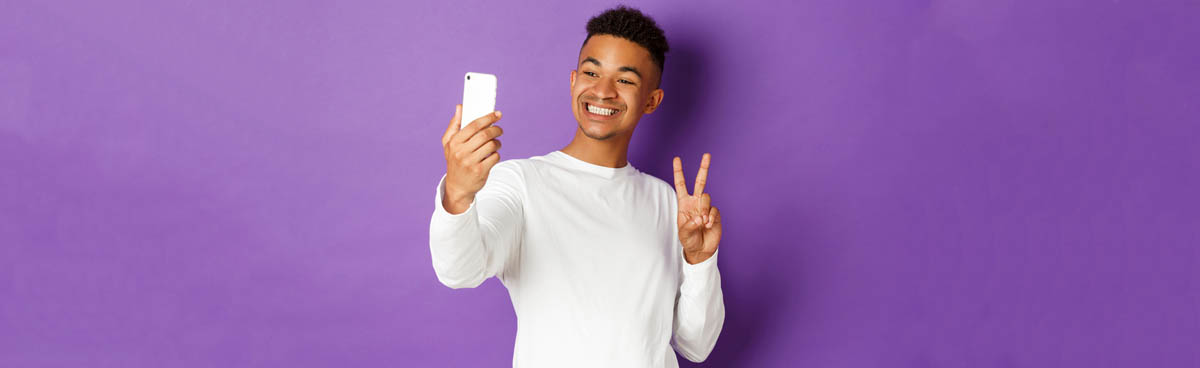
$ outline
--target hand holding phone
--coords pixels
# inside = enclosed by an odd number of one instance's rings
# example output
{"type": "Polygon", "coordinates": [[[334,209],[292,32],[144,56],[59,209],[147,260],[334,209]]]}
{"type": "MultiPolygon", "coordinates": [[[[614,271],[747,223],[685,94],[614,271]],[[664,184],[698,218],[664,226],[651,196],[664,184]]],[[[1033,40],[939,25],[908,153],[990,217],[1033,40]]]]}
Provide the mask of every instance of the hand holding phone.
{"type": "Polygon", "coordinates": [[[473,201],[475,195],[484,185],[492,167],[500,161],[499,151],[501,144],[497,138],[503,134],[503,129],[493,124],[501,118],[501,112],[494,111],[496,78],[492,75],[476,73],[468,73],[465,77],[464,96],[464,103],[456,108],[456,112],[442,138],[442,143],[447,166],[442,205],[447,212],[454,214],[465,212],[473,201]]]}

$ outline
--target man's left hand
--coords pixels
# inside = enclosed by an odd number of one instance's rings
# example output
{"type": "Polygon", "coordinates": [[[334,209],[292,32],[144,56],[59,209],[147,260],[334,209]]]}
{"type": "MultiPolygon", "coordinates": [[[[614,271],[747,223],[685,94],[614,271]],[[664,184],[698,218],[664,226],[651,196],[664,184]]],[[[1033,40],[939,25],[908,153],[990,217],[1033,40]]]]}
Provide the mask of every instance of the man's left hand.
{"type": "Polygon", "coordinates": [[[704,261],[711,257],[717,250],[721,235],[721,222],[720,213],[716,207],[711,205],[711,198],[708,194],[703,192],[710,163],[710,155],[706,153],[702,159],[699,171],[697,175],[693,194],[688,194],[684,177],[680,157],[674,157],[673,164],[675,187],[678,199],[678,235],[683,247],[684,259],[690,264],[696,264],[704,261]]]}

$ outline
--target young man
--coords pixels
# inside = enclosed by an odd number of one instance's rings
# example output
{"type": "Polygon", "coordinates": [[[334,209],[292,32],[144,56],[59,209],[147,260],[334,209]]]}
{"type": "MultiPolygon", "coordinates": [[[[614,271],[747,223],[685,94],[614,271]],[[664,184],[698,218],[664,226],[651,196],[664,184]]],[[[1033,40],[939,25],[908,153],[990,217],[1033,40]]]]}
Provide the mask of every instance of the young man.
{"type": "Polygon", "coordinates": [[[671,347],[690,361],[702,362],[712,350],[724,323],[724,307],[717,262],[717,248],[721,235],[721,216],[704,189],[710,157],[704,154],[692,194],[687,191],[679,157],[674,157],[675,190],[663,181],[634,169],[627,161],[628,145],[641,115],[653,112],[664,99],[659,84],[668,43],[654,21],[637,10],[619,6],[590,19],[576,70],[570,72],[572,108],[579,127],[572,141],[559,151],[527,159],[499,161],[500,111],[476,120],[460,130],[461,104],[442,138],[447,171],[437,189],[430,229],[430,245],[434,269],[440,282],[452,288],[475,287],[494,275],[507,287],[518,319],[513,367],[679,367],[671,347]]]}

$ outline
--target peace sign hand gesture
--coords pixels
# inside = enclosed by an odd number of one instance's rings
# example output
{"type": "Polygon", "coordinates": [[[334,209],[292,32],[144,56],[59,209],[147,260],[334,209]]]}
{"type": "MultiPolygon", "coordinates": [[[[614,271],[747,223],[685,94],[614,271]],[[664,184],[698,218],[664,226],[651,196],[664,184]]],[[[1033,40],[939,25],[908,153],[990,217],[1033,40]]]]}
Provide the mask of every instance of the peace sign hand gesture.
{"type": "Polygon", "coordinates": [[[711,257],[717,250],[721,235],[721,221],[720,214],[717,208],[711,205],[711,199],[709,194],[703,192],[710,163],[710,155],[706,153],[703,157],[696,180],[693,194],[688,194],[683,174],[681,161],[679,157],[674,157],[673,166],[675,187],[678,199],[678,235],[683,247],[684,257],[689,264],[696,264],[704,261],[711,257]]]}

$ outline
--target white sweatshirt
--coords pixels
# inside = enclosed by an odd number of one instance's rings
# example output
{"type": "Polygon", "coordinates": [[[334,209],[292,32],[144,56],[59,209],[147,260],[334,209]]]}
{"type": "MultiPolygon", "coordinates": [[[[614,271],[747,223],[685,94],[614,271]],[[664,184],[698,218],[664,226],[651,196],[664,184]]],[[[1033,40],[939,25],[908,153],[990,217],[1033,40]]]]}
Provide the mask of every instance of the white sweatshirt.
{"type": "Polygon", "coordinates": [[[475,287],[495,275],[508,290],[518,321],[513,360],[513,367],[679,367],[670,346],[690,361],[702,362],[712,350],[724,323],[724,308],[716,255],[694,266],[684,261],[676,223],[678,201],[672,185],[632,167],[610,168],[584,162],[557,150],[544,156],[500,162],[491,170],[487,182],[466,211],[455,216],[441,207],[445,178],[439,183],[430,228],[430,246],[434,269],[440,282],[452,288],[475,287]]]}

